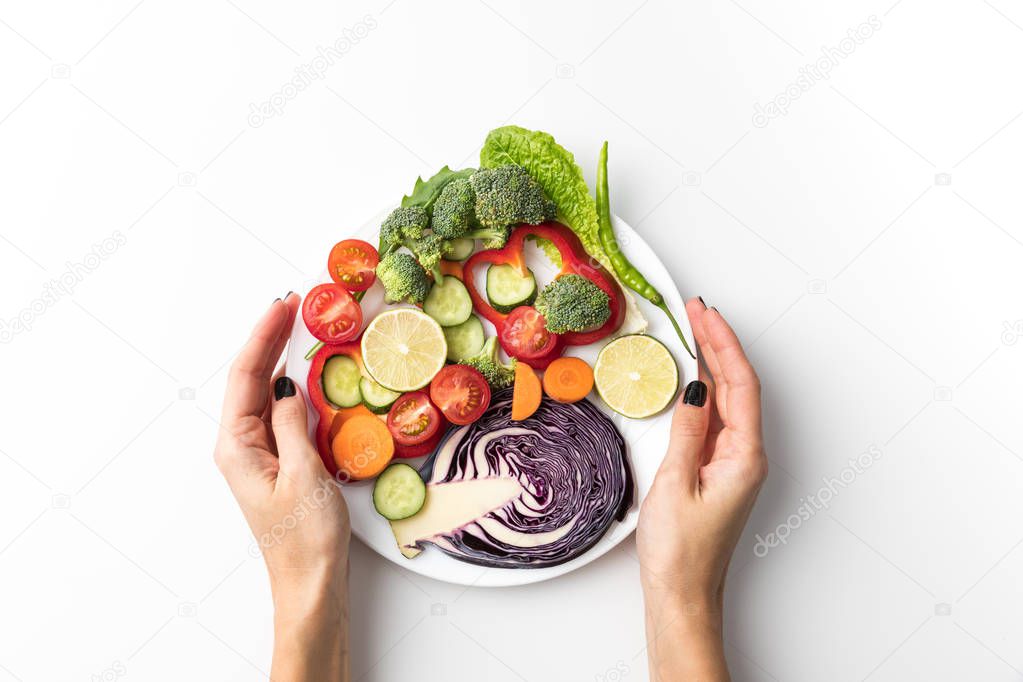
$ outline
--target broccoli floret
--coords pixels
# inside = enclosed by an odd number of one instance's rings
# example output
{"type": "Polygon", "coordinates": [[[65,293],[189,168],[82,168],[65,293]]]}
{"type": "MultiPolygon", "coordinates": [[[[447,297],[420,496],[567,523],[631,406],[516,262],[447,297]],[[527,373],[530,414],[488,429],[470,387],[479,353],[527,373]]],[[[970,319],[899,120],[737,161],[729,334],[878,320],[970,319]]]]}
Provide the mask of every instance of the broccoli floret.
{"type": "Polygon", "coordinates": [[[484,227],[499,227],[524,223],[529,224],[538,224],[555,217],[555,204],[545,196],[541,187],[528,173],[524,168],[514,165],[507,165],[492,169],[479,169],[468,179],[475,194],[475,215],[478,222],[484,227]]]}
{"type": "Polygon", "coordinates": [[[434,233],[446,239],[468,238],[481,240],[483,249],[495,249],[504,248],[513,226],[521,223],[538,224],[555,216],[555,205],[544,196],[539,185],[520,166],[508,165],[493,169],[478,170],[468,179],[456,179],[445,186],[433,207],[433,214],[430,225],[434,233]]]}
{"type": "Polygon", "coordinates": [[[496,249],[503,248],[511,232],[511,223],[485,226],[478,222],[474,213],[475,207],[476,195],[469,181],[465,179],[457,179],[446,186],[435,204],[431,224],[434,233],[447,239],[468,238],[481,240],[483,249],[496,249]]]}
{"type": "Polygon", "coordinates": [[[385,255],[376,268],[377,276],[385,288],[385,300],[389,303],[393,303],[405,301],[411,303],[420,303],[425,299],[429,289],[429,283],[426,273],[414,257],[406,252],[396,252],[385,255]]]}
{"type": "Polygon", "coordinates": [[[386,246],[387,250],[392,251],[414,240],[422,238],[429,221],[429,216],[424,208],[417,206],[395,208],[382,224],[380,234],[382,243],[386,246]]]}
{"type": "Polygon", "coordinates": [[[603,325],[611,316],[610,297],[592,281],[578,274],[566,274],[549,283],[537,296],[534,306],[546,319],[546,328],[551,332],[560,334],[571,331],[582,331],[603,325]]]}
{"type": "Polygon", "coordinates": [[[474,214],[475,194],[470,183],[467,179],[456,179],[447,184],[441,192],[434,205],[431,226],[435,233],[447,239],[454,239],[462,237],[468,232],[473,225],[475,218],[474,214]]]}
{"type": "Polygon", "coordinates": [[[461,363],[478,370],[488,382],[493,389],[499,389],[511,386],[514,382],[516,360],[512,357],[511,364],[505,365],[499,359],[497,348],[497,336],[488,338],[479,354],[461,363]]]}
{"type": "Polygon", "coordinates": [[[484,227],[470,231],[463,236],[481,240],[483,249],[500,249],[504,247],[511,233],[512,228],[509,224],[504,226],[484,227]]]}
{"type": "Polygon", "coordinates": [[[416,257],[422,268],[432,273],[435,282],[442,282],[439,264],[446,250],[446,239],[436,234],[428,234],[419,239],[412,240],[406,244],[416,257]]]}
{"type": "Polygon", "coordinates": [[[423,269],[433,272],[436,281],[440,281],[439,262],[445,250],[445,240],[441,235],[426,233],[429,218],[426,210],[418,206],[396,208],[381,225],[381,240],[385,247],[385,254],[393,252],[402,246],[412,252],[423,269]]]}

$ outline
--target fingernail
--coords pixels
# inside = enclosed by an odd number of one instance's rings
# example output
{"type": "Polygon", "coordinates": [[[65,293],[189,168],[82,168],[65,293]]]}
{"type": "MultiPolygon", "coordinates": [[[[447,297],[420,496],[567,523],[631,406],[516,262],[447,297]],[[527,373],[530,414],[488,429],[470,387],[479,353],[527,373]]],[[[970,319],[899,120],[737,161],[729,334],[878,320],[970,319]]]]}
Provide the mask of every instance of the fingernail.
{"type": "Polygon", "coordinates": [[[684,403],[692,406],[701,407],[705,404],[707,396],[707,387],[704,382],[697,380],[688,384],[685,390],[683,398],[684,403]]]}
{"type": "Polygon", "coordinates": [[[273,300],[271,305],[273,305],[282,300],[282,299],[278,297],[273,300]]]}
{"type": "Polygon", "coordinates": [[[720,312],[716,307],[712,306],[709,309],[719,313],[720,315],[720,312]]]}
{"type": "Polygon", "coordinates": [[[698,300],[703,304],[706,309],[707,307],[707,305],[702,297],[703,296],[698,296],[698,300]]]}
{"type": "Polygon", "coordinates": [[[289,290],[286,295],[285,294],[284,300],[287,300],[290,296],[294,295],[294,292],[289,290]]]}
{"type": "Polygon", "coordinates": [[[294,396],[296,393],[294,382],[287,376],[280,376],[275,382],[274,388],[275,400],[279,400],[286,397],[294,396]]]}

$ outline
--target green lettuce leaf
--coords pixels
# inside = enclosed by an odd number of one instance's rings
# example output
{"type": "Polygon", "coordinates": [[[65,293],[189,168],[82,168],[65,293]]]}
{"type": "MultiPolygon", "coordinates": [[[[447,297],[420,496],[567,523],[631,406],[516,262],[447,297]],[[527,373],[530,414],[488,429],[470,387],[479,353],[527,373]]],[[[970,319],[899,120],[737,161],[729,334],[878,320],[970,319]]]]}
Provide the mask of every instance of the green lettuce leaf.
{"type": "Polygon", "coordinates": [[[447,166],[445,166],[425,182],[421,176],[417,179],[411,194],[403,197],[400,205],[403,207],[420,206],[429,211],[444,187],[453,180],[461,178],[467,178],[476,170],[471,168],[453,171],[447,166]]]}
{"type": "Polygon", "coordinates": [[[556,266],[560,268],[563,264],[561,253],[555,244],[549,240],[535,235],[528,235],[526,238],[527,240],[535,243],[544,253],[549,260],[556,266]]]}
{"type": "Polygon", "coordinates": [[[556,203],[559,220],[569,226],[577,235],[588,253],[611,271],[610,260],[601,245],[597,233],[599,223],[595,201],[591,195],[582,172],[571,153],[557,143],[551,135],[540,131],[532,131],[512,125],[494,129],[488,134],[480,154],[480,167],[491,168],[509,164],[515,164],[524,167],[541,186],[549,198],[556,203]]]}

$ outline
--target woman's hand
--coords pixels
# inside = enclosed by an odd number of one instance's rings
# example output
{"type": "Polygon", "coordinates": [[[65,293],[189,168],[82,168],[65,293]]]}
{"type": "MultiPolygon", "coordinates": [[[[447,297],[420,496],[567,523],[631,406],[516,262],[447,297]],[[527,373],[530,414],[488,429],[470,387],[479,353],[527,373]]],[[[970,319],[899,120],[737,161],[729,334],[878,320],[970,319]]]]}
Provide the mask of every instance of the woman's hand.
{"type": "Polygon", "coordinates": [[[283,300],[276,300],[258,323],[231,368],[222,413],[222,424],[214,455],[258,543],[268,569],[275,608],[275,643],[271,678],[286,680],[347,680],[347,571],[350,525],[345,501],[308,437],[305,400],[294,381],[283,375],[272,381],[272,373],[286,345],[301,299],[291,293],[283,300]]]}
{"type": "Polygon", "coordinates": [[[690,382],[675,408],[668,451],[641,509],[637,542],[646,607],[648,654],[652,680],[687,679],[728,680],[723,650],[721,617],[725,576],[733,552],[768,469],[762,442],[759,379],[748,361],[734,332],[715,308],[708,309],[700,299],[687,302],[687,313],[712,381],[709,387],[701,381],[690,382]]]}

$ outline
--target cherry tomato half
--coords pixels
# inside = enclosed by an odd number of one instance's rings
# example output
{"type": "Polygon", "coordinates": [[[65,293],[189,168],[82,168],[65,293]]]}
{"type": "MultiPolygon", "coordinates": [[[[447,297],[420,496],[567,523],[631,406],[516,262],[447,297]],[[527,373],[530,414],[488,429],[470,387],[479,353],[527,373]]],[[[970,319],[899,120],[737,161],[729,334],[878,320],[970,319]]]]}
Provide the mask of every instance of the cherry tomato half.
{"type": "Polygon", "coordinates": [[[487,381],[479,371],[469,366],[456,364],[444,366],[430,383],[430,397],[450,423],[458,425],[467,425],[479,419],[489,406],[491,398],[491,391],[487,381]]]}
{"type": "Polygon", "coordinates": [[[316,285],[307,295],[302,306],[302,317],[311,334],[318,339],[327,343],[341,343],[355,338],[360,332],[363,320],[361,307],[342,285],[331,283],[316,285]]]}
{"type": "Polygon", "coordinates": [[[331,249],[328,260],[328,271],[332,280],[350,291],[364,291],[370,288],[376,279],[375,270],[379,262],[379,253],[372,245],[364,241],[356,239],[347,239],[339,242],[331,249]]]}
{"type": "Polygon", "coordinates": [[[404,394],[398,398],[392,406],[387,416],[387,425],[397,445],[412,446],[427,442],[437,433],[441,426],[442,418],[436,407],[432,404],[428,395],[422,391],[417,391],[404,394]]]}
{"type": "Polygon", "coordinates": [[[525,361],[545,357],[556,348],[559,336],[547,330],[544,316],[531,306],[520,306],[512,311],[506,319],[498,337],[501,345],[509,355],[525,361]]]}

